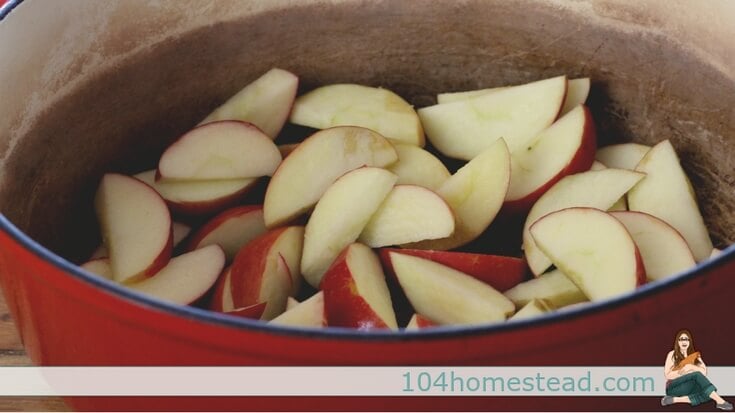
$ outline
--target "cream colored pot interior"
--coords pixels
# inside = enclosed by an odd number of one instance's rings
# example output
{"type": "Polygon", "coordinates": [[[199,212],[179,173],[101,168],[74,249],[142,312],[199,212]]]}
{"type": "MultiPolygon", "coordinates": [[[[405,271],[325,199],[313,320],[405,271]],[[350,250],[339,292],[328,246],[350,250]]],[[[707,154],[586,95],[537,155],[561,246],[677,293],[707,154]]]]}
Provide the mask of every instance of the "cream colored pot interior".
{"type": "Polygon", "coordinates": [[[303,89],[334,82],[351,82],[389,87],[419,106],[432,104],[436,93],[516,83],[562,74],[592,77],[593,91],[589,103],[597,121],[601,144],[630,141],[652,144],[664,139],[671,139],[691,177],[714,240],[720,247],[735,241],[735,51],[734,2],[722,1],[690,2],[576,1],[229,1],[205,2],[197,0],[137,1],[109,1],[69,0],[62,2],[27,1],[19,5],[0,26],[0,163],[0,210],[20,228],[59,254],[77,261],[98,243],[91,200],[99,178],[105,171],[134,171],[153,166],[162,149],[235,91],[275,65],[300,75],[303,89]]]}

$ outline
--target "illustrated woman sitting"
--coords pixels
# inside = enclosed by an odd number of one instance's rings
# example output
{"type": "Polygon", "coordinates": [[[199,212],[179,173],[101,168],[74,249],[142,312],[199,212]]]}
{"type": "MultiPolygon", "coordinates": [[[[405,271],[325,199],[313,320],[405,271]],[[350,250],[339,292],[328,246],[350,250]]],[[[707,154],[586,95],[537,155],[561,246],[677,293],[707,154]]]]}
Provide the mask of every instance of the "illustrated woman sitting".
{"type": "Polygon", "coordinates": [[[667,354],[664,370],[667,381],[666,388],[666,395],[661,401],[661,405],[666,406],[675,403],[690,403],[693,407],[711,399],[716,402],[716,408],[723,410],[733,410],[733,405],[722,398],[716,393],[716,388],[706,377],[707,369],[699,352],[695,351],[693,338],[690,332],[685,329],[677,333],[674,344],[674,349],[667,354]]]}

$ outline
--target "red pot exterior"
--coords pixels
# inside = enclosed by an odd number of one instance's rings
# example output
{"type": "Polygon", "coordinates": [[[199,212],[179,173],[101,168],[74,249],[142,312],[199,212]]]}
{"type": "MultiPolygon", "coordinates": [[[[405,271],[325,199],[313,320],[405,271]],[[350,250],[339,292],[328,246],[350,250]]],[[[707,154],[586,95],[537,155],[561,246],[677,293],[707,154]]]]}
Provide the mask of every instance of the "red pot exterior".
{"type": "MultiPolygon", "coordinates": [[[[229,325],[178,314],[174,311],[153,307],[105,290],[77,274],[71,274],[22,245],[10,234],[0,231],[0,280],[7,301],[29,355],[38,365],[443,365],[516,366],[573,365],[586,366],[615,365],[663,365],[674,334],[680,329],[688,328],[696,335],[697,347],[705,351],[710,365],[735,365],[734,338],[723,316],[732,312],[730,298],[735,287],[735,265],[731,252],[701,269],[698,274],[689,274],[659,288],[649,289],[619,302],[562,317],[505,327],[459,331],[452,333],[429,333],[368,339],[357,335],[325,336],[229,325]]],[[[598,398],[461,398],[386,398],[379,402],[369,398],[312,398],[302,402],[272,398],[228,398],[206,401],[199,399],[82,398],[70,399],[73,407],[81,409],[213,409],[356,409],[382,409],[388,402],[393,409],[547,409],[594,409],[600,407],[598,398]]],[[[610,397],[609,407],[651,409],[651,398],[631,398],[625,401],[610,397]]]]}

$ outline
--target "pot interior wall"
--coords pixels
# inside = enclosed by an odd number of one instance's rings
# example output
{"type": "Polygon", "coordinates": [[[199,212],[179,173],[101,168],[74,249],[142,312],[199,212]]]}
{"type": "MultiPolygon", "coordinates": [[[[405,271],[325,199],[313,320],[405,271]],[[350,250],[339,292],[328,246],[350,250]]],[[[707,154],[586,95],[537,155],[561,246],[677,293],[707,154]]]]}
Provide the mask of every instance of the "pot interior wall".
{"type": "Polygon", "coordinates": [[[164,147],[234,92],[274,65],[299,74],[303,90],[337,81],[389,87],[419,107],[434,103],[435,93],[518,83],[561,74],[592,77],[594,85],[589,103],[597,121],[600,145],[630,141],[652,144],[671,138],[689,174],[715,243],[720,246],[735,242],[735,82],[709,64],[663,36],[596,25],[572,13],[565,14],[550,6],[526,8],[500,2],[443,2],[381,2],[302,6],[219,22],[139,51],[112,70],[90,75],[78,88],[43,110],[15,147],[2,172],[6,178],[0,190],[0,210],[29,235],[69,259],[82,260],[99,242],[91,202],[99,177],[106,171],[134,172],[153,167],[164,147]]]}

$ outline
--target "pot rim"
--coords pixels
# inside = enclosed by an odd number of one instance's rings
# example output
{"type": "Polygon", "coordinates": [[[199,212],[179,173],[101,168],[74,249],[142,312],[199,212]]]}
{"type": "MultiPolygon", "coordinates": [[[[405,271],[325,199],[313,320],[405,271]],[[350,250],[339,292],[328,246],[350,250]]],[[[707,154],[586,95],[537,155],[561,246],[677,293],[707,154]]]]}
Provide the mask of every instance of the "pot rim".
{"type": "MultiPolygon", "coordinates": [[[[146,295],[90,273],[51,251],[27,235],[11,222],[4,214],[0,213],[0,230],[24,248],[42,260],[78,280],[92,285],[100,290],[130,301],[135,304],[201,322],[239,329],[309,338],[329,338],[347,340],[396,342],[400,341],[457,338],[498,333],[528,328],[605,311],[634,302],[650,295],[664,292],[667,288],[684,282],[735,260],[735,244],[728,246],[718,256],[699,263],[691,268],[667,279],[651,282],[639,287],[634,291],[608,299],[589,303],[580,307],[546,314],[532,318],[479,325],[459,326],[441,326],[429,329],[409,331],[403,330],[394,331],[382,330],[365,331],[336,327],[328,327],[319,329],[271,325],[258,320],[245,319],[194,307],[175,304],[146,295]]],[[[20,4],[25,0],[10,0],[0,7],[0,23],[20,4]]]]}

